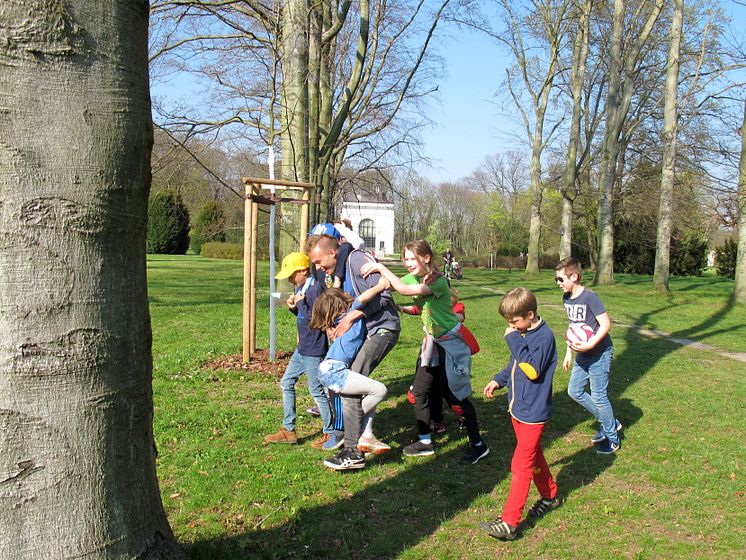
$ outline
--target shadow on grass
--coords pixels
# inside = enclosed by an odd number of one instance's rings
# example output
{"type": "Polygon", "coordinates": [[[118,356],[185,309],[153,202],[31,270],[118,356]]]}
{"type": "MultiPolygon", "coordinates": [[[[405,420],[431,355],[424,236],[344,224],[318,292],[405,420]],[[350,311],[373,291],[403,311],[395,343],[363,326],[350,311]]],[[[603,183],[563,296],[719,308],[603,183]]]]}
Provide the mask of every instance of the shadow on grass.
{"type": "MultiPolygon", "coordinates": [[[[493,401],[473,400],[478,413],[483,436],[492,453],[476,465],[463,465],[459,461],[467,441],[464,433],[458,431],[454,417],[446,411],[446,420],[449,426],[444,442],[457,441],[457,448],[426,458],[404,459],[400,449],[414,439],[413,409],[405,399],[400,399],[396,406],[382,410],[377,419],[377,436],[398,446],[390,454],[370,459],[367,469],[380,469],[373,478],[374,482],[361,491],[342,497],[332,504],[300,510],[292,520],[280,526],[195,542],[189,549],[191,559],[288,558],[392,558],[436,532],[441,524],[467,510],[478,497],[492,492],[496,485],[510,475],[510,464],[515,442],[508,415],[505,391],[493,401]],[[403,469],[392,476],[392,468],[403,469]]],[[[579,451],[550,463],[562,496],[571,499],[574,491],[592,482],[613,463],[614,457],[600,457],[588,441],[579,451]]],[[[563,392],[554,394],[555,417],[548,425],[543,442],[545,448],[556,438],[561,438],[589,420],[587,414],[563,392]]],[[[629,400],[615,401],[617,413],[629,429],[642,417],[642,411],[629,400]]],[[[387,381],[391,396],[406,393],[411,376],[387,381]]],[[[332,472],[320,466],[319,476],[339,477],[342,485],[345,477],[359,476],[356,472],[332,472]]],[[[632,378],[619,375],[612,380],[613,394],[620,392],[632,378]]],[[[497,507],[487,517],[497,517],[507,496],[495,496],[497,507]]],[[[643,341],[652,353],[664,351],[652,341],[643,341]]],[[[521,525],[521,532],[528,530],[538,521],[529,519],[521,525]]],[[[616,363],[620,369],[631,367],[622,357],[616,363]]],[[[644,374],[645,368],[632,367],[638,377],[644,374]]]]}
{"type": "MultiPolygon", "coordinates": [[[[684,338],[696,340],[706,336],[709,337],[731,331],[735,328],[740,328],[746,326],[746,323],[742,323],[715,330],[711,330],[721,322],[733,309],[733,303],[729,300],[725,300],[723,305],[708,317],[703,318],[701,322],[693,326],[675,331],[670,334],[672,338],[684,338]]],[[[635,324],[640,325],[648,325],[654,329],[658,328],[654,318],[656,314],[670,309],[677,306],[675,303],[670,302],[667,304],[642,314],[636,319],[635,324]]]]}
{"type": "MultiPolygon", "coordinates": [[[[250,530],[240,534],[197,541],[188,550],[192,559],[285,558],[392,558],[434,534],[443,523],[467,510],[478,497],[492,492],[496,484],[508,477],[514,442],[503,392],[495,403],[473,398],[485,439],[492,450],[491,455],[475,466],[458,463],[467,439],[456,430],[452,418],[447,437],[460,439],[458,447],[427,458],[405,460],[396,448],[387,456],[371,459],[368,471],[376,469],[364,490],[341,495],[334,503],[304,509],[300,500],[290,506],[294,509],[292,519],[279,526],[250,530]]],[[[627,388],[643,378],[664,357],[680,347],[668,342],[648,339],[628,328],[623,336],[627,343],[625,351],[614,357],[610,381],[610,396],[615,413],[625,425],[624,437],[633,437],[628,433],[644,416],[644,409],[633,401],[621,397],[627,388]]],[[[571,501],[575,491],[591,483],[616,460],[624,459],[624,442],[619,457],[600,457],[589,443],[583,442],[579,450],[566,457],[554,458],[551,450],[547,455],[562,496],[571,501]]],[[[383,409],[377,420],[377,434],[382,439],[404,445],[413,440],[413,411],[402,396],[411,379],[411,370],[396,379],[387,379],[390,396],[400,395],[396,406],[383,409]]],[[[564,437],[591,420],[586,411],[565,394],[568,376],[559,371],[555,376],[554,415],[546,430],[543,445],[547,449],[553,440],[564,437]]],[[[678,333],[682,337],[716,325],[728,309],[722,309],[695,326],[678,333]]],[[[319,465],[319,477],[339,477],[340,485],[345,485],[345,478],[357,476],[356,472],[332,472],[319,465]]],[[[642,315],[637,322],[648,321],[664,307],[642,315]]],[[[521,532],[529,530],[539,521],[528,519],[522,525],[521,532]]],[[[500,496],[494,516],[499,515],[505,496],[500,496]]],[[[544,291],[556,293],[552,285],[544,291]]],[[[474,386],[476,396],[482,388],[474,386]]],[[[467,299],[483,299],[469,295],[467,299]]]]}
{"type": "MultiPolygon", "coordinates": [[[[400,449],[414,439],[412,406],[403,399],[395,407],[384,409],[377,419],[376,435],[396,446],[390,453],[369,459],[365,474],[375,471],[366,488],[355,493],[343,494],[334,503],[299,510],[292,520],[277,527],[261,528],[238,535],[195,542],[188,550],[191,560],[255,558],[279,559],[292,558],[391,558],[435,532],[442,523],[467,509],[478,496],[489,492],[508,471],[501,467],[496,478],[494,453],[474,466],[459,463],[467,441],[465,434],[459,431],[451,414],[448,418],[449,430],[440,440],[442,445],[455,441],[455,448],[422,458],[403,458],[400,449]],[[397,468],[395,477],[390,473],[397,468]]],[[[333,477],[344,487],[347,477],[361,476],[360,471],[335,472],[319,465],[319,477],[333,477]]],[[[508,433],[500,436],[500,442],[490,441],[490,445],[506,450],[508,433]]],[[[390,389],[406,390],[404,382],[389,384],[390,389]]]]}

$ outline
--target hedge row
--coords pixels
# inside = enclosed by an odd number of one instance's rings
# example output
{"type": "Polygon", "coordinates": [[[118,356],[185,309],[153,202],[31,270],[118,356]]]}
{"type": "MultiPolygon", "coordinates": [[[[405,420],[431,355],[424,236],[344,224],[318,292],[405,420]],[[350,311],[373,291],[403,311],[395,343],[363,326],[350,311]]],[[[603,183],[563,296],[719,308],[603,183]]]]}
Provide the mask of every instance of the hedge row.
{"type": "Polygon", "coordinates": [[[220,259],[243,260],[243,244],[239,243],[206,242],[201,245],[200,255],[203,257],[220,259]]]}

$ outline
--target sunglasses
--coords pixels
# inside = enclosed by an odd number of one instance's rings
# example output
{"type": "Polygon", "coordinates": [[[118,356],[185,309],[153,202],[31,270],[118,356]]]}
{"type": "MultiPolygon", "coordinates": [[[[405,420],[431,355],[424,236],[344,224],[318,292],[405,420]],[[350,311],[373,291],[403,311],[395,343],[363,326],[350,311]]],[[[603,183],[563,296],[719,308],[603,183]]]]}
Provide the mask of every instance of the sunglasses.
{"type": "Polygon", "coordinates": [[[555,279],[557,283],[563,283],[570,278],[564,278],[560,276],[557,276],[555,279]]]}

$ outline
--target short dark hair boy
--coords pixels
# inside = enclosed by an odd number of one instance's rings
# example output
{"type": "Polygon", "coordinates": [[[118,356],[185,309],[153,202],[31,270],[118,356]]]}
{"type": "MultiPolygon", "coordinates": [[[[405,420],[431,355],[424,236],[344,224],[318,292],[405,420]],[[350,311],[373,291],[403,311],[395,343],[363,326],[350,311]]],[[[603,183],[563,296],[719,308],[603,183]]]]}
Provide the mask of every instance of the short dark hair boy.
{"type": "Polygon", "coordinates": [[[538,316],[536,297],[529,290],[519,287],[508,292],[501,301],[499,310],[508,323],[504,336],[511,353],[508,365],[495,376],[484,388],[485,397],[492,398],[496,390],[508,386],[508,407],[517,441],[511,464],[512,478],[508,497],[501,516],[493,521],[480,523],[480,527],[496,538],[503,540],[515,540],[532,479],[542,497],[529,510],[530,516],[539,516],[559,506],[561,502],[557,495],[557,486],[550,472],[541,447],[540,440],[546,422],[550,419],[552,411],[552,381],[557,362],[557,355],[554,335],[548,325],[538,316]]]}

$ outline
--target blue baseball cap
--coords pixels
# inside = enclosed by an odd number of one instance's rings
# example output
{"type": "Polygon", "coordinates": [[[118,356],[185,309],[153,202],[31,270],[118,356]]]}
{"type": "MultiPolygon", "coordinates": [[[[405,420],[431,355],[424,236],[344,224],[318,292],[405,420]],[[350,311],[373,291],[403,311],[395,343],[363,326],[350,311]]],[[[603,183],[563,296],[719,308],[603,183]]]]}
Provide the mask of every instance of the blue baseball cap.
{"type": "Polygon", "coordinates": [[[310,235],[327,235],[339,240],[341,236],[340,232],[335,228],[333,224],[329,223],[321,223],[314,226],[309,234],[310,235]]]}

